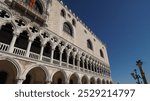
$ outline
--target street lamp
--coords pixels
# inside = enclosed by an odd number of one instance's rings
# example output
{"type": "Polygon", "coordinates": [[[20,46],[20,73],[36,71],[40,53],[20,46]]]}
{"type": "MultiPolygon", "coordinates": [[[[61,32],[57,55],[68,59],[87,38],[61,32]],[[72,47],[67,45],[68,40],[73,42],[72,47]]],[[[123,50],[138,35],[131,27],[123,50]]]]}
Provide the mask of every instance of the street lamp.
{"type": "Polygon", "coordinates": [[[139,68],[141,74],[144,84],[148,84],[148,83],[146,79],[145,74],[142,67],[143,62],[140,60],[136,61],[137,64],[136,64],[139,68]]]}
{"type": "Polygon", "coordinates": [[[131,73],[131,76],[136,80],[138,81],[135,83],[140,84],[143,82],[140,82],[140,78],[141,78],[139,74],[138,75],[136,70],[135,68],[133,73],[131,73]]]}

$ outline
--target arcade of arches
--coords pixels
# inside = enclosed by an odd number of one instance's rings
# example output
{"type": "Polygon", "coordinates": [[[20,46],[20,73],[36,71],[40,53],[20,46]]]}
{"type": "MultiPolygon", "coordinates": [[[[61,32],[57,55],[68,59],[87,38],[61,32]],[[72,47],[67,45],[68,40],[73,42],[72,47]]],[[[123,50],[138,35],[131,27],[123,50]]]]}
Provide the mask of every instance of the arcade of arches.
{"type": "MultiPolygon", "coordinates": [[[[57,70],[57,72],[52,73],[51,81],[50,79],[48,80],[49,73],[48,69],[42,69],[47,67],[42,67],[38,66],[28,70],[20,71],[22,70],[21,67],[19,67],[17,63],[11,62],[10,60],[4,59],[6,60],[0,60],[0,84],[32,84],[64,84],[101,84],[102,81],[102,84],[111,84],[112,82],[107,80],[106,82],[104,79],[102,80],[99,78],[97,78],[97,79],[93,77],[89,78],[88,76],[84,75],[80,76],[76,73],[72,73],[70,76],[66,74],[66,72],[61,70],[57,70]],[[28,71],[25,73],[23,72],[28,71]]],[[[15,61],[14,59],[13,61],[15,61]]]]}

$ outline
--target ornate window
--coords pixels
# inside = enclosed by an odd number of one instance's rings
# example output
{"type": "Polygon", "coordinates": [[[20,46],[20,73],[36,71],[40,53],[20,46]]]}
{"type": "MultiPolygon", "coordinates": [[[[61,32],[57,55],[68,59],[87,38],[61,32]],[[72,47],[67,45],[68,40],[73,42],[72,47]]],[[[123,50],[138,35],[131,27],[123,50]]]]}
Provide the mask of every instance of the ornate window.
{"type": "Polygon", "coordinates": [[[36,37],[33,42],[31,48],[31,52],[36,52],[34,53],[40,54],[41,48],[41,44],[40,37],[36,37]]]}
{"type": "Polygon", "coordinates": [[[65,48],[62,55],[62,60],[63,62],[67,62],[67,53],[65,48]]]}
{"type": "Polygon", "coordinates": [[[43,55],[47,57],[51,57],[51,49],[52,51],[51,47],[50,42],[47,42],[45,48],[44,46],[44,50],[43,55]]]}
{"type": "Polygon", "coordinates": [[[22,0],[32,8],[36,10],[41,14],[43,13],[43,8],[41,3],[40,0],[22,0]]]}
{"type": "Polygon", "coordinates": [[[69,23],[65,22],[63,26],[63,31],[67,33],[71,36],[73,36],[73,29],[71,25],[69,23]]]}
{"type": "Polygon", "coordinates": [[[10,44],[13,37],[13,30],[14,32],[12,24],[8,23],[6,25],[2,25],[1,29],[0,30],[0,42],[2,42],[6,44],[10,44]],[[7,40],[6,41],[6,39],[7,39],[7,40]]]}
{"type": "Polygon", "coordinates": [[[29,39],[27,31],[24,31],[21,33],[20,34],[16,41],[15,46],[16,47],[26,50],[28,45],[28,37],[29,39]]]}
{"type": "Polygon", "coordinates": [[[87,47],[92,50],[93,50],[93,46],[91,40],[89,38],[87,41],[87,47]]]}
{"type": "Polygon", "coordinates": [[[60,53],[59,46],[56,46],[54,53],[54,54],[53,58],[57,60],[61,59],[60,58],[60,53]]]}
{"type": "Polygon", "coordinates": [[[104,54],[101,48],[100,51],[100,55],[103,59],[104,58],[104,54]]]}

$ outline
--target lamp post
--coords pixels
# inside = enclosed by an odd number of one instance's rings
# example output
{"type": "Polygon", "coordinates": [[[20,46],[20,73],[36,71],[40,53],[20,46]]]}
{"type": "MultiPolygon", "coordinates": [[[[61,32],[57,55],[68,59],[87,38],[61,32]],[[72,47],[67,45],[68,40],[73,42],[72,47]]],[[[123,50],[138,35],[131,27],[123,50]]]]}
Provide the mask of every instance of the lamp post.
{"type": "Polygon", "coordinates": [[[138,75],[136,70],[135,68],[133,73],[131,73],[131,76],[136,80],[138,81],[135,83],[140,84],[143,82],[140,82],[140,78],[141,78],[139,74],[138,75]]]}
{"type": "Polygon", "coordinates": [[[146,79],[145,74],[142,67],[143,62],[140,60],[136,61],[137,64],[136,64],[139,68],[141,74],[144,84],[148,84],[148,83],[146,79]]]}

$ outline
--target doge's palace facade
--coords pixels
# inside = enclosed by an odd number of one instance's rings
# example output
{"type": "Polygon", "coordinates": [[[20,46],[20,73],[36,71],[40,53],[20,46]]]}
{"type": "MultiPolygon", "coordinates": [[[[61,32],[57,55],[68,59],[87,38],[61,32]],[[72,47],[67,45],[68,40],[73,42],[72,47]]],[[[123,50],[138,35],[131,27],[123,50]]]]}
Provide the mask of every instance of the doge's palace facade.
{"type": "Polygon", "coordinates": [[[111,84],[112,82],[110,70],[110,66],[106,47],[104,43],[99,39],[96,36],[71,10],[59,0],[1,0],[0,3],[0,84],[111,84]]]}

